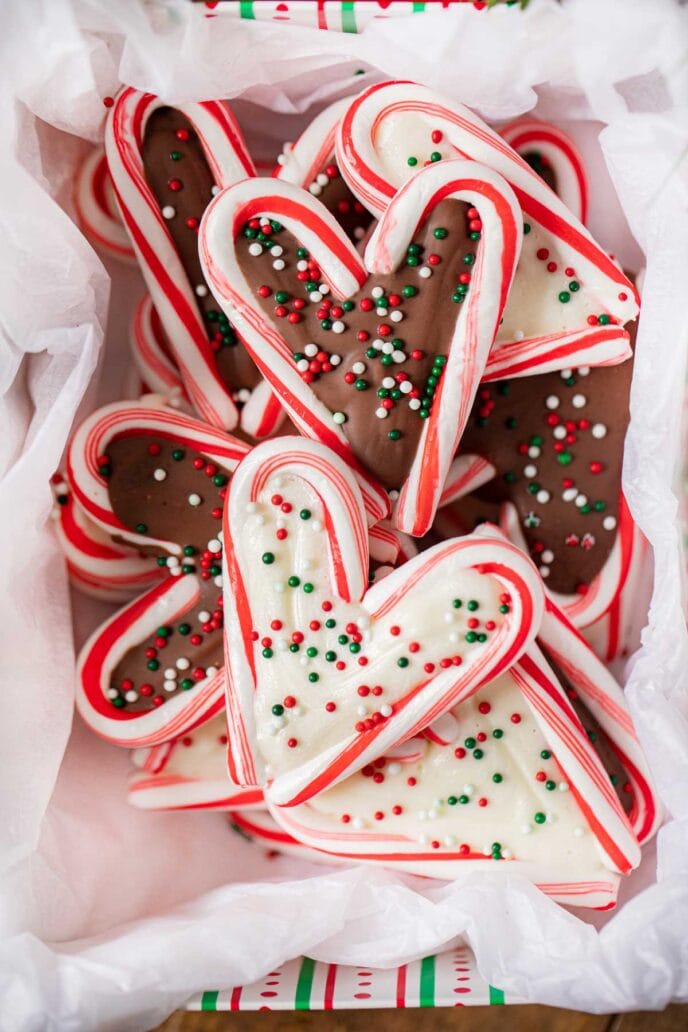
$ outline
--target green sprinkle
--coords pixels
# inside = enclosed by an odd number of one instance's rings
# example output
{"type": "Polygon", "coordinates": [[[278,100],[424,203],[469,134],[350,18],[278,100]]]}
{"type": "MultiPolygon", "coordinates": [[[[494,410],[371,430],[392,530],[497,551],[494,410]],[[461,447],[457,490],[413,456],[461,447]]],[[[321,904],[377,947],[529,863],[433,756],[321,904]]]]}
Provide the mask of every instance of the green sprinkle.
{"type": "Polygon", "coordinates": [[[283,705],[279,704],[274,704],[271,709],[272,713],[276,716],[280,716],[284,714],[284,709],[283,705]]]}
{"type": "Polygon", "coordinates": [[[556,786],[556,782],[552,780],[548,780],[545,782],[545,786],[548,791],[552,791],[555,790],[556,786]]]}
{"type": "Polygon", "coordinates": [[[180,683],[181,688],[186,691],[191,689],[194,685],[193,679],[188,678],[184,678],[180,683]]]}
{"type": "Polygon", "coordinates": [[[456,805],[458,801],[457,797],[453,796],[448,796],[447,801],[448,805],[452,806],[456,805]]]}
{"type": "Polygon", "coordinates": [[[442,156],[440,152],[435,151],[431,153],[430,158],[431,162],[436,162],[441,160],[442,156]]]}
{"type": "Polygon", "coordinates": [[[309,673],[308,678],[309,682],[314,683],[318,681],[319,680],[319,676],[316,672],[313,672],[309,673]]]}
{"type": "Polygon", "coordinates": [[[458,799],[459,803],[464,805],[468,803],[469,801],[469,796],[464,794],[463,794],[458,799]]]}
{"type": "Polygon", "coordinates": [[[493,730],[492,734],[493,738],[497,739],[501,739],[502,738],[504,733],[502,729],[498,728],[497,728],[493,730]]]}
{"type": "Polygon", "coordinates": [[[302,509],[299,514],[301,519],[304,520],[308,520],[311,516],[311,511],[307,509],[302,509]]]}
{"type": "Polygon", "coordinates": [[[360,643],[356,642],[349,643],[349,650],[352,654],[356,654],[361,651],[361,647],[360,643]]]}
{"type": "Polygon", "coordinates": [[[474,600],[470,600],[467,604],[468,610],[472,612],[477,610],[479,607],[478,601],[474,600]]]}
{"type": "Polygon", "coordinates": [[[400,657],[397,661],[397,665],[401,668],[406,668],[409,664],[409,659],[406,657],[400,657]]]}
{"type": "Polygon", "coordinates": [[[304,592],[308,594],[312,593],[314,589],[314,585],[310,582],[306,582],[305,584],[304,582],[303,588],[304,592]]]}
{"type": "Polygon", "coordinates": [[[570,293],[567,291],[562,291],[558,294],[558,298],[561,303],[565,303],[569,302],[570,298],[570,293]]]}
{"type": "Polygon", "coordinates": [[[402,288],[402,293],[404,297],[409,298],[416,296],[418,292],[417,288],[411,285],[407,285],[402,288]]]}
{"type": "Polygon", "coordinates": [[[610,321],[609,315],[605,314],[601,314],[598,318],[598,323],[601,325],[608,325],[610,321]]]}
{"type": "Polygon", "coordinates": [[[174,449],[172,452],[172,458],[176,461],[180,461],[184,459],[185,455],[185,451],[182,449],[174,449]]]}
{"type": "Polygon", "coordinates": [[[326,628],[331,629],[335,627],[336,625],[336,620],[333,618],[329,618],[325,623],[326,628]]]}
{"type": "Polygon", "coordinates": [[[191,545],[186,545],[183,549],[183,554],[188,557],[195,555],[196,549],[191,545]]]}
{"type": "Polygon", "coordinates": [[[148,660],[146,665],[148,670],[154,671],[158,669],[160,665],[158,660],[154,659],[150,659],[152,660],[148,660]]]}
{"type": "Polygon", "coordinates": [[[476,760],[480,760],[483,756],[484,754],[482,749],[478,748],[473,751],[473,756],[476,760]]]}
{"type": "Polygon", "coordinates": [[[398,429],[394,429],[389,431],[387,435],[390,440],[396,441],[401,438],[401,433],[398,429]]]}
{"type": "Polygon", "coordinates": [[[306,653],[310,658],[315,658],[313,657],[317,656],[318,652],[317,648],[313,646],[311,646],[307,648],[306,653]]]}
{"type": "Polygon", "coordinates": [[[275,558],[274,554],[270,552],[267,552],[262,555],[262,562],[267,565],[270,565],[274,563],[275,558]]]}
{"type": "Polygon", "coordinates": [[[543,760],[547,760],[551,758],[551,753],[549,750],[545,749],[540,751],[540,756],[543,760]]]}
{"type": "Polygon", "coordinates": [[[493,782],[498,784],[502,782],[503,780],[503,775],[499,773],[496,773],[492,775],[492,780],[493,782]]]}
{"type": "Polygon", "coordinates": [[[411,167],[415,167],[418,163],[418,159],[414,156],[409,156],[407,160],[407,164],[411,167]]]}
{"type": "Polygon", "coordinates": [[[531,226],[528,222],[524,223],[523,228],[524,235],[527,235],[531,230],[531,226]]]}
{"type": "Polygon", "coordinates": [[[267,659],[272,658],[273,654],[273,650],[271,648],[267,647],[262,650],[262,653],[263,657],[267,659]]]}
{"type": "Polygon", "coordinates": [[[546,815],[541,812],[536,812],[534,815],[534,819],[535,823],[540,824],[544,823],[546,819],[546,815]]]}
{"type": "Polygon", "coordinates": [[[464,740],[464,744],[467,749],[472,749],[477,745],[475,737],[469,737],[464,740]]]}
{"type": "Polygon", "coordinates": [[[136,532],[140,534],[145,534],[148,530],[148,526],[144,523],[140,523],[135,526],[136,532]]]}
{"type": "Polygon", "coordinates": [[[330,650],[325,653],[325,657],[326,661],[330,662],[334,662],[336,660],[337,656],[336,652],[330,650]]]}
{"type": "Polygon", "coordinates": [[[576,292],[580,289],[580,285],[578,282],[574,280],[575,281],[571,281],[568,285],[570,291],[572,292],[576,292]]]}
{"type": "Polygon", "coordinates": [[[300,579],[297,575],[293,575],[289,577],[287,582],[290,587],[298,587],[300,583],[300,579]]]}
{"type": "Polygon", "coordinates": [[[454,599],[452,603],[453,607],[457,609],[461,608],[462,604],[463,604],[461,599],[457,598],[455,599],[454,599]]]}

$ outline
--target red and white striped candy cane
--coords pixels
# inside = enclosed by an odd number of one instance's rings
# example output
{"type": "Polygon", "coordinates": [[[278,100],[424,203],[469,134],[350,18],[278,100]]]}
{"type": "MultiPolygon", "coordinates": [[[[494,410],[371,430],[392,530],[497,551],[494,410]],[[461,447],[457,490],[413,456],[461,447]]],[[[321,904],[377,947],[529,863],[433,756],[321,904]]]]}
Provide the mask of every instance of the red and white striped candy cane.
{"type": "Polygon", "coordinates": [[[178,367],[169,353],[169,346],[161,322],[150,295],[145,294],[135,308],[130,331],[130,346],[133,359],[140,376],[144,390],[156,393],[163,397],[174,398],[187,406],[189,405],[188,397],[178,367]]]}
{"type": "Polygon", "coordinates": [[[543,587],[530,561],[508,542],[475,535],[443,544],[414,557],[366,590],[368,574],[368,535],[360,490],[347,465],[317,442],[285,437],[261,444],[242,462],[232,481],[225,517],[225,582],[233,587],[224,595],[231,778],[238,784],[268,784],[272,800],[292,807],[337,782],[402,740],[418,733],[458,701],[511,665],[532,640],[540,620],[543,587]],[[469,615],[480,607],[480,620],[469,615]]]}
{"type": "Polygon", "coordinates": [[[90,151],[79,167],[76,178],[73,199],[78,225],[89,240],[96,248],[109,256],[131,264],[135,263],[135,254],[119,214],[103,148],[98,148],[90,151]]]}
{"type": "MultiPolygon", "coordinates": [[[[153,112],[166,105],[159,98],[128,87],[121,91],[109,115],[106,127],[106,150],[109,168],[122,217],[187,391],[196,410],[203,419],[215,426],[230,429],[238,424],[239,415],[230,390],[221,378],[211,344],[199,310],[193,288],[189,282],[157,201],[146,179],[141,155],[146,124],[153,112]]],[[[222,188],[256,173],[237,124],[227,106],[219,100],[178,105],[178,110],[192,125],[197,134],[217,187],[222,188]]],[[[274,425],[279,416],[279,405],[264,384],[259,384],[242,411],[242,423],[248,432],[274,425]]]]}
{"type": "Polygon", "coordinates": [[[524,159],[534,153],[546,162],[554,177],[554,190],[572,214],[585,225],[587,221],[588,197],[588,179],[582,155],[569,135],[553,124],[534,118],[522,118],[500,129],[500,136],[524,159]]]}
{"type": "Polygon", "coordinates": [[[352,190],[375,215],[381,216],[403,182],[422,161],[460,156],[478,161],[499,172],[512,187],[520,205],[526,235],[514,283],[494,348],[499,357],[494,373],[498,378],[526,375],[543,370],[620,362],[630,356],[629,336],[622,326],[638,316],[638,296],[632,284],[576,218],[530,166],[496,133],[468,109],[412,82],[388,82],[371,86],[355,99],[340,122],[337,140],[337,162],[352,190]],[[513,366],[509,360],[513,346],[513,366]]]}
{"type": "Polygon", "coordinates": [[[287,227],[315,258],[333,295],[346,298],[360,290],[369,275],[393,272],[401,263],[417,227],[437,204],[449,197],[457,200],[480,199],[484,237],[472,274],[472,284],[465,303],[457,308],[445,370],[429,416],[424,423],[415,457],[396,504],[393,520],[398,528],[419,537],[430,525],[506,302],[521,244],[521,226],[515,198],[500,176],[471,162],[453,161],[426,167],[400,189],[370,238],[363,261],[319,200],[284,182],[245,181],[223,192],[209,205],[201,227],[201,256],[208,281],[220,305],[230,313],[258,367],[280,397],[299,430],[329,446],[355,470],[373,522],[387,516],[388,496],[364,469],[360,456],[355,455],[343,430],[297,371],[292,354],[275,320],[264,314],[238,261],[235,240],[245,222],[258,213],[275,219],[287,227]]]}

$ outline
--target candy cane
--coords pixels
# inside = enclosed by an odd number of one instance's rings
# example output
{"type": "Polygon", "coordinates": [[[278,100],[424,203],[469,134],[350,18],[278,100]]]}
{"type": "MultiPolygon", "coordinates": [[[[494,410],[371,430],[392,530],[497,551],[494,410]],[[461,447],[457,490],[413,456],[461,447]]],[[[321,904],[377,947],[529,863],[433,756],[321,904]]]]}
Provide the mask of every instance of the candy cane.
{"type": "Polygon", "coordinates": [[[91,151],[82,162],[77,172],[73,199],[78,224],[91,243],[109,256],[128,263],[135,263],[135,254],[119,216],[104,151],[100,148],[91,151]]]}
{"type": "MultiPolygon", "coordinates": [[[[525,160],[534,154],[543,159],[554,178],[555,182],[552,188],[572,214],[585,225],[587,221],[588,195],[588,180],[582,156],[572,140],[564,131],[550,123],[535,119],[524,118],[510,124],[500,130],[501,137],[525,160]]],[[[540,171],[529,162],[541,176],[540,171]]]]}

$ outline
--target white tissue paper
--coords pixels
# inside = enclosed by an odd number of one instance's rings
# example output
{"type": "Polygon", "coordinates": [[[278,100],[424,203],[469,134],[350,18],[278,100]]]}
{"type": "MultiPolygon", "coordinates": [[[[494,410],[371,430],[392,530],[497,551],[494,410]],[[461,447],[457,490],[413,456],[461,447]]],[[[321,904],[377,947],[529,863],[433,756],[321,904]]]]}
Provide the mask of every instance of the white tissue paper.
{"type": "MultiPolygon", "coordinates": [[[[482,975],[512,996],[596,1012],[662,1007],[671,999],[688,999],[688,660],[676,501],[670,485],[678,464],[688,331],[685,278],[688,261],[688,11],[671,0],[568,0],[532,0],[525,13],[512,6],[477,12],[473,6],[372,22],[359,36],[231,18],[208,18],[192,3],[90,0],[37,0],[3,9],[4,48],[0,65],[0,227],[2,231],[0,290],[0,505],[2,686],[0,836],[0,1011],[4,1030],[140,1029],[155,1024],[200,989],[251,982],[298,953],[330,962],[389,966],[435,951],[463,937],[473,949],[482,975]],[[103,99],[123,82],[159,93],[169,102],[220,97],[238,98],[238,117],[264,131],[251,139],[266,162],[305,124],[302,112],[388,76],[418,79],[500,121],[531,109],[566,126],[588,154],[592,169],[592,230],[632,268],[647,264],[623,479],[633,514],[655,550],[655,585],[649,620],[627,681],[629,704],[670,817],[610,915],[567,911],[518,878],[478,876],[462,888],[365,868],[335,869],[267,856],[229,831],[221,814],[138,813],[123,802],[128,756],[72,723],[74,664],[70,603],[64,568],[51,527],[51,477],[76,417],[121,393],[128,314],[143,289],[137,271],[104,266],[67,215],[77,160],[102,131],[103,99]]],[[[107,607],[81,599],[76,607],[81,632],[101,621],[107,607]]]]}

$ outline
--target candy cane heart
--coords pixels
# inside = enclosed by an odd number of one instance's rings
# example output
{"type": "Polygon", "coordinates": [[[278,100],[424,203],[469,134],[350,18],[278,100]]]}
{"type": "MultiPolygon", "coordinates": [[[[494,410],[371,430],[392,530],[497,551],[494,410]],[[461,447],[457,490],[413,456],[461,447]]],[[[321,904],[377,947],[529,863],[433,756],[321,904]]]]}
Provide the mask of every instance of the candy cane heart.
{"type": "Polygon", "coordinates": [[[120,92],[109,114],[105,134],[107,160],[121,215],[189,397],[200,417],[217,427],[232,429],[238,424],[253,437],[271,433],[282,418],[281,409],[238,340],[225,314],[217,309],[203,277],[198,257],[197,234],[201,218],[215,191],[256,173],[237,124],[225,103],[213,101],[170,107],[154,96],[127,87],[120,92]]]}
{"type": "Polygon", "coordinates": [[[144,555],[137,549],[115,540],[85,514],[74,498],[65,479],[58,475],[53,485],[57,505],[53,511],[57,538],[65,557],[70,581],[78,590],[91,597],[110,602],[123,603],[159,581],[164,574],[152,557],[144,555]]]}
{"type": "Polygon", "coordinates": [[[79,427],[68,449],[67,468],[75,499],[90,519],[112,537],[153,556],[165,578],[104,622],[83,646],[78,661],[77,706],[84,720],[95,732],[113,742],[130,747],[154,745],[183,734],[221,710],[224,696],[222,630],[222,523],[223,501],[228,480],[249,446],[190,417],[154,405],[117,403],[97,411],[79,427]]]}
{"type": "Polygon", "coordinates": [[[525,118],[509,124],[500,130],[500,135],[530,166],[559,197],[573,215],[585,225],[587,220],[588,198],[588,180],[582,155],[568,134],[553,124],[534,118],[525,118]]]}
{"type": "MultiPolygon", "coordinates": [[[[338,126],[337,164],[356,197],[376,215],[381,216],[398,189],[421,164],[459,156],[478,161],[500,173],[514,190],[522,213],[524,238],[517,272],[486,372],[495,379],[586,365],[607,365],[623,361],[631,354],[625,325],[638,317],[638,296],[634,287],[566,205],[523,158],[471,111],[420,85],[406,82],[387,82],[371,86],[354,100],[338,126]]],[[[477,197],[471,224],[477,235],[482,231],[481,203],[477,197]]]]}
{"type": "Polygon", "coordinates": [[[283,829],[298,841],[341,858],[361,860],[428,876],[461,882],[476,870],[489,870],[499,876],[524,875],[548,895],[571,905],[606,909],[616,902],[620,873],[627,873],[640,862],[638,845],[609,780],[552,670],[533,644],[519,662],[452,709],[454,736],[449,742],[432,733],[418,744],[410,762],[387,754],[303,805],[292,808],[276,806],[268,793],[269,810],[283,829]]]}
{"type": "Polygon", "coordinates": [[[350,240],[357,242],[363,239],[374,218],[353,194],[338,170],[335,155],[335,139],[337,126],[343,114],[350,104],[350,98],[343,98],[328,107],[312,120],[295,142],[285,146],[283,153],[278,158],[278,165],[274,172],[275,178],[290,182],[309,190],[312,195],[317,197],[343,228],[350,240]]]}
{"type": "Polygon", "coordinates": [[[226,758],[227,748],[226,720],[223,712],[178,738],[149,748],[133,750],[132,759],[135,770],[129,777],[127,799],[130,804],[140,809],[163,810],[238,810],[259,808],[264,805],[262,792],[256,788],[237,789],[228,778],[226,758]]]}
{"type": "Polygon", "coordinates": [[[282,438],[258,446],[238,468],[231,486],[225,522],[226,595],[225,604],[230,773],[236,784],[266,784],[273,802],[290,806],[306,800],[415,734],[516,660],[535,635],[541,614],[542,588],[531,562],[509,543],[486,536],[470,536],[440,545],[412,558],[368,589],[368,537],[361,493],[349,468],[323,445],[298,438],[282,438]]]}
{"type": "Polygon", "coordinates": [[[408,533],[421,536],[429,526],[506,301],[521,242],[521,227],[514,196],[499,175],[471,162],[455,161],[423,169],[399,191],[369,240],[363,261],[320,201],[288,183],[247,181],[228,189],[211,203],[201,228],[201,255],[208,281],[220,304],[232,317],[254,359],[303,434],[325,443],[355,470],[372,522],[386,517],[392,498],[394,525],[408,533]],[[252,221],[264,220],[279,227],[272,236],[279,249],[278,260],[245,234],[252,221]],[[481,242],[470,241],[466,211],[480,197],[485,229],[481,242]],[[425,254],[433,275],[418,279],[416,266],[425,254]]]}

